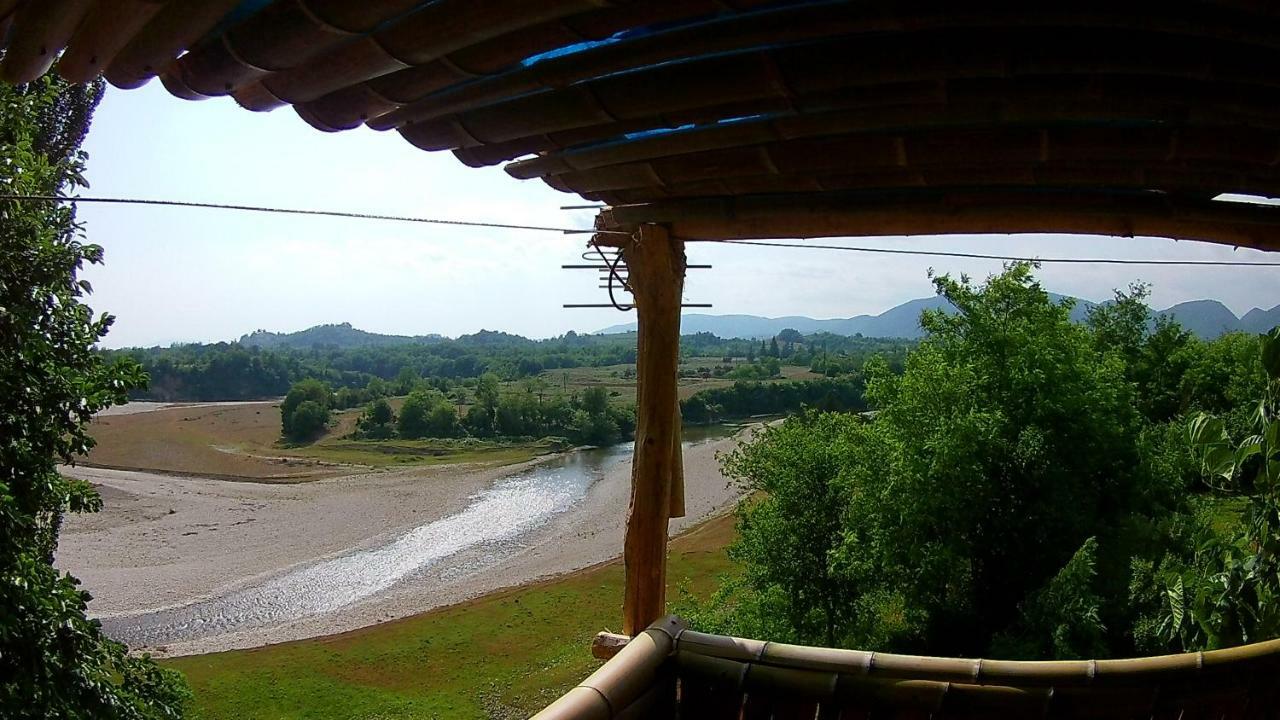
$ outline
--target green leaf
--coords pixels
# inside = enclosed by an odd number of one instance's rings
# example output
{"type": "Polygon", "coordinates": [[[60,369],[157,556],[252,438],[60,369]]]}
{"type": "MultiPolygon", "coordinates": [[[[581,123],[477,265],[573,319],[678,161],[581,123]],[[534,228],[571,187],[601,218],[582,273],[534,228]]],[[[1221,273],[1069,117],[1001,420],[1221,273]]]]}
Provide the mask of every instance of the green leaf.
{"type": "Polygon", "coordinates": [[[1231,447],[1224,446],[1216,446],[1208,449],[1204,455],[1203,467],[1206,473],[1228,479],[1234,475],[1236,466],[1236,454],[1231,447]]]}
{"type": "Polygon", "coordinates": [[[1184,589],[1183,582],[1181,577],[1177,577],[1166,589],[1166,594],[1171,613],[1172,625],[1172,630],[1171,635],[1176,633],[1181,628],[1184,617],[1184,589]]]}
{"type": "Polygon", "coordinates": [[[1226,442],[1228,440],[1222,420],[1207,414],[1201,413],[1191,419],[1189,426],[1189,435],[1192,445],[1203,447],[1226,442]]]}
{"type": "Polygon", "coordinates": [[[1261,339],[1261,358],[1264,369],[1272,380],[1280,379],[1280,328],[1275,328],[1261,339]]]}

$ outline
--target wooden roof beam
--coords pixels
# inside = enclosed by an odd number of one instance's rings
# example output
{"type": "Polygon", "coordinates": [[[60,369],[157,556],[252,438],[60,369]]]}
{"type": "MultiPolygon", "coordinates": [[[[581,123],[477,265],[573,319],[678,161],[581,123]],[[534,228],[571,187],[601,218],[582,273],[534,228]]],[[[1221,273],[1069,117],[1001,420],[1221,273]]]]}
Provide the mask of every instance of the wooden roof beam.
{"type": "MultiPolygon", "coordinates": [[[[715,179],[686,183],[597,192],[578,193],[584,198],[614,205],[648,203],[682,198],[795,193],[858,191],[887,191],[916,188],[952,190],[981,187],[996,189],[1056,189],[1064,191],[1160,191],[1172,194],[1213,197],[1226,192],[1280,198],[1280,168],[1254,174],[1228,168],[1192,168],[1180,166],[1133,166],[1120,163],[1090,163],[1037,165],[989,165],[978,168],[962,165],[941,165],[911,168],[895,168],[858,173],[764,175],[715,179]]],[[[569,187],[557,185],[554,177],[547,182],[563,192],[573,192],[569,187]]]]}
{"type": "Polygon", "coordinates": [[[995,32],[1013,26],[1020,32],[1054,32],[1106,27],[1108,31],[1159,32],[1200,39],[1222,40],[1280,49],[1280,35],[1263,24],[1242,22],[1240,14],[1227,12],[1153,15],[1149,12],[1115,3],[1042,9],[1030,15],[1022,8],[958,7],[952,2],[928,0],[900,8],[908,20],[859,3],[814,2],[767,6],[755,12],[724,15],[626,39],[439,90],[376,119],[375,127],[384,128],[422,121],[498,103],[530,92],[555,89],[621,72],[671,62],[733,52],[840,37],[842,41],[883,45],[890,37],[911,43],[912,34],[995,32]],[[1253,27],[1247,39],[1241,37],[1241,27],[1253,27]]]}
{"type": "Polygon", "coordinates": [[[238,102],[250,110],[267,110],[286,104],[302,103],[318,99],[329,93],[385,75],[432,62],[450,53],[477,43],[524,30],[548,21],[598,9],[601,0],[544,0],[534,3],[523,0],[491,0],[483,3],[472,0],[437,0],[426,4],[416,11],[367,35],[339,45],[300,66],[261,77],[260,81],[234,94],[238,102]]]}
{"type": "Polygon", "coordinates": [[[1148,236],[1200,241],[1272,251],[1280,250],[1280,207],[1171,197],[1155,193],[1127,193],[999,190],[925,191],[873,193],[834,193],[799,195],[765,195],[677,200],[608,208],[596,216],[599,230],[629,230],[643,223],[661,223],[669,226],[673,236],[689,241],[711,240],[1004,233],[1075,233],[1125,237],[1148,236]]]}
{"type": "Polygon", "coordinates": [[[1094,163],[1131,168],[1134,183],[1144,183],[1142,169],[1226,171],[1261,177],[1274,176],[1280,162],[1280,131],[1237,127],[1207,128],[1174,128],[1157,125],[1145,127],[1103,126],[1041,128],[1021,127],[948,128],[900,133],[862,133],[776,142],[707,151],[565,173],[544,178],[557,189],[592,194],[617,190],[667,187],[709,181],[724,181],[772,176],[809,176],[894,174],[903,169],[971,168],[977,176],[986,168],[1034,168],[1062,165],[1070,167],[1094,163]]]}
{"type": "Polygon", "coordinates": [[[164,71],[182,52],[190,49],[240,4],[240,0],[202,0],[198,2],[169,2],[130,38],[107,66],[104,76],[114,86],[127,89],[139,87],[164,71]]]}
{"type": "Polygon", "coordinates": [[[92,8],[94,0],[42,0],[37,2],[27,2],[13,10],[13,26],[20,31],[10,38],[0,63],[0,80],[13,84],[33,81],[46,72],[75,33],[81,22],[92,8]]]}
{"type": "Polygon", "coordinates": [[[1009,82],[949,83],[935,100],[918,103],[867,107],[841,108],[838,100],[831,109],[813,109],[801,114],[793,110],[725,124],[718,123],[557,150],[539,147],[541,155],[509,164],[505,170],[514,177],[524,179],[762,143],[858,133],[898,133],[986,127],[1115,127],[1123,123],[1158,123],[1168,126],[1237,126],[1280,130],[1280,92],[1245,86],[1213,85],[1192,80],[1172,83],[1154,78],[1115,78],[1102,81],[1084,78],[1044,78],[1025,90],[1009,82]],[[1044,103],[1046,86],[1056,88],[1053,105],[1044,103]]]}
{"type": "Polygon", "coordinates": [[[362,0],[359,4],[334,0],[296,0],[272,3],[181,57],[166,71],[180,76],[182,83],[201,95],[218,96],[229,94],[273,73],[295,68],[335,47],[372,32],[380,25],[424,5],[425,0],[362,0]]]}
{"type": "MultiPolygon", "coordinates": [[[[1096,79],[1114,75],[1196,79],[1248,85],[1269,90],[1280,89],[1280,77],[1265,70],[1272,55],[1219,43],[1206,43],[1183,38],[1131,33],[1121,37],[1079,37],[1060,31],[1049,33],[988,33],[984,36],[943,37],[924,33],[860,43],[852,48],[843,40],[711,56],[650,67],[402,126],[401,133],[421,147],[454,149],[508,141],[522,137],[645,119],[654,127],[667,127],[674,115],[704,117],[708,123],[728,117],[708,110],[731,104],[747,112],[767,112],[770,107],[827,108],[832,97],[843,97],[860,89],[874,96],[874,89],[926,82],[943,83],[963,80],[1075,76],[1082,79],[1096,79]]],[[[391,128],[397,116],[393,114],[369,122],[376,129],[391,128]]]]}

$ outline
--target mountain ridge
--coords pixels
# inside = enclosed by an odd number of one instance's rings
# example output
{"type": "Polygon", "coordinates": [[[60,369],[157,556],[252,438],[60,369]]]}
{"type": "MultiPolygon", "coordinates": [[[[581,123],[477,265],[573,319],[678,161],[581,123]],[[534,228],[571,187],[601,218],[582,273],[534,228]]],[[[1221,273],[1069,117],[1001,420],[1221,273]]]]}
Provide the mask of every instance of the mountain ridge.
{"type": "MultiPolygon", "coordinates": [[[[831,332],[835,334],[915,339],[923,335],[918,322],[920,312],[926,309],[953,309],[943,297],[936,296],[911,300],[891,308],[877,315],[859,315],[847,318],[816,319],[805,316],[768,317],[742,314],[718,315],[695,313],[682,315],[681,334],[708,332],[727,338],[763,339],[775,336],[784,329],[791,328],[807,335],[816,332],[831,332]]],[[[1171,317],[1202,339],[1211,339],[1227,332],[1237,331],[1263,333],[1280,324],[1280,304],[1268,310],[1256,308],[1239,317],[1217,300],[1203,299],[1180,303],[1153,312],[1154,317],[1171,317]]],[[[1076,303],[1071,313],[1072,321],[1082,322],[1090,309],[1099,304],[1049,292],[1050,298],[1057,302],[1072,298],[1076,303]]],[[[603,335],[634,332],[635,322],[606,327],[594,333],[603,335]]]]}
{"type": "MultiPolygon", "coordinates": [[[[923,336],[917,319],[924,309],[952,309],[945,299],[935,296],[907,301],[876,315],[859,315],[847,318],[816,319],[805,316],[768,317],[745,314],[714,315],[693,313],[682,316],[682,334],[710,332],[721,337],[758,339],[769,338],[788,328],[807,334],[826,332],[842,335],[913,339],[923,336]]],[[[380,334],[359,329],[345,322],[318,325],[294,332],[272,332],[261,329],[241,336],[238,341],[241,345],[270,349],[284,348],[303,349],[317,347],[372,347],[411,344],[433,344],[450,339],[440,334],[414,335],[380,334]]],[[[1154,317],[1170,316],[1199,337],[1209,339],[1230,331],[1263,333],[1280,324],[1280,304],[1269,309],[1255,308],[1238,317],[1219,301],[1206,299],[1183,302],[1152,313],[1154,317]]],[[[505,344],[532,340],[500,331],[482,330],[476,333],[461,336],[456,340],[476,345],[505,344]]],[[[1077,299],[1071,315],[1073,321],[1081,322],[1096,303],[1077,299]]],[[[607,327],[592,334],[605,335],[634,332],[635,322],[607,327]]],[[[1049,293],[1056,302],[1075,298],[1049,293]]]]}

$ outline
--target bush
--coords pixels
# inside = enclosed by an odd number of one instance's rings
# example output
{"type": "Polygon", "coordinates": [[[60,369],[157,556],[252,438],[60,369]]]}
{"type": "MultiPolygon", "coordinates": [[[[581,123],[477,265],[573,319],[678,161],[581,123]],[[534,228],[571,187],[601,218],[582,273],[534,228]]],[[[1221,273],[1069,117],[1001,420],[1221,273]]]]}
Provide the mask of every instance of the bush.
{"type": "Polygon", "coordinates": [[[306,439],[315,433],[300,431],[294,428],[292,424],[294,420],[296,410],[303,402],[310,401],[318,405],[325,410],[325,424],[328,420],[327,411],[333,407],[333,394],[331,388],[325,383],[312,379],[306,379],[294,384],[280,406],[282,425],[282,433],[287,438],[295,440],[306,439]]]}
{"type": "Polygon", "coordinates": [[[327,426],[330,419],[330,413],[327,407],[314,400],[303,400],[294,410],[291,416],[290,427],[290,439],[297,441],[304,441],[312,439],[321,434],[327,426]]]}

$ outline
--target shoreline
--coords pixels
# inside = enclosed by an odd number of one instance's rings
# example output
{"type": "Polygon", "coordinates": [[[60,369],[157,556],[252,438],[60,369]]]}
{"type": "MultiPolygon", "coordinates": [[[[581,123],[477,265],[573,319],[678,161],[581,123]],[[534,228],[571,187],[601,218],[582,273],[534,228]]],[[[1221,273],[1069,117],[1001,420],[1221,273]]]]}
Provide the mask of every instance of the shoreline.
{"type": "MultiPolygon", "coordinates": [[[[105,619],[127,617],[188,605],[256,585],[298,567],[380,545],[414,528],[460,512],[470,500],[503,479],[568,454],[569,450],[499,467],[468,465],[437,466],[339,476],[299,483],[226,481],[201,477],[173,477],[144,472],[77,467],[67,473],[103,486],[105,510],[101,516],[69,516],[57,564],[80,578],[95,598],[90,605],[91,616],[105,619]],[[166,505],[183,503],[182,513],[166,505]]],[[[425,567],[374,596],[331,612],[276,624],[133,649],[165,657],[239,649],[341,633],[466,602],[488,594],[540,582],[612,561],[620,556],[629,494],[631,459],[616,461],[577,503],[521,536],[516,551],[489,563],[484,546],[470,547],[443,561],[425,567]]],[[[687,517],[671,520],[672,538],[734,506],[739,494],[720,473],[716,454],[735,445],[745,428],[725,438],[696,443],[686,449],[687,517]]]]}

